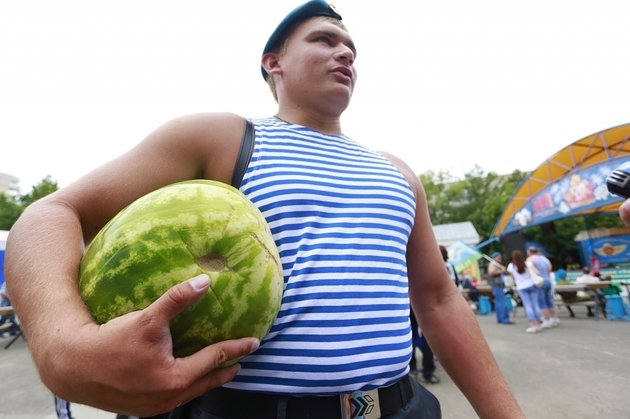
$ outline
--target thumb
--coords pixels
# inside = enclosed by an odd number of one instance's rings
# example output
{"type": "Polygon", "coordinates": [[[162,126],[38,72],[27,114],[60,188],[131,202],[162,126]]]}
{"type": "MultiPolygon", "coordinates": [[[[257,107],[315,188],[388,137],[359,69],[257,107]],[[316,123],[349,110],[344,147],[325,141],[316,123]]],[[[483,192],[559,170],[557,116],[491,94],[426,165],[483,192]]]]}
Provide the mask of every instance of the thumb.
{"type": "Polygon", "coordinates": [[[152,311],[155,310],[160,317],[164,317],[169,321],[178,315],[186,309],[201,299],[207,292],[210,286],[210,280],[209,276],[205,274],[201,274],[186,281],[172,287],[147,308],[152,311]]]}

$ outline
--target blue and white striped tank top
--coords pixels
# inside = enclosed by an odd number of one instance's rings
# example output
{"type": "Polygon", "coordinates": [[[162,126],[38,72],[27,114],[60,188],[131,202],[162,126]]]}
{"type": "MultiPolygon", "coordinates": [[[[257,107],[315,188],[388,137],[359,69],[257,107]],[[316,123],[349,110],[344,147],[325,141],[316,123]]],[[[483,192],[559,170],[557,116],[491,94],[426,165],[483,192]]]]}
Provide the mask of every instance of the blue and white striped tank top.
{"type": "Polygon", "coordinates": [[[261,211],[267,220],[280,253],[284,274],[284,291],[280,312],[268,335],[256,352],[242,360],[240,373],[227,387],[244,390],[297,395],[326,395],[373,389],[391,384],[407,373],[411,352],[411,340],[406,262],[406,248],[415,213],[415,199],[407,181],[385,158],[344,136],[327,135],[303,126],[287,123],[275,118],[254,120],[256,136],[253,155],[240,189],[261,211]]]}

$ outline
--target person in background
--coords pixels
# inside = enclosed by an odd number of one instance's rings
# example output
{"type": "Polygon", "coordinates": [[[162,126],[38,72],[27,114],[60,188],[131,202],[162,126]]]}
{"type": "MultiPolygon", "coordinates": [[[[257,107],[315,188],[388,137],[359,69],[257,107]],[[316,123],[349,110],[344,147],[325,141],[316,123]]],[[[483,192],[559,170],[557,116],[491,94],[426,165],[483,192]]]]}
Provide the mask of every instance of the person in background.
{"type": "Polygon", "coordinates": [[[409,364],[410,369],[410,373],[413,377],[417,379],[419,371],[417,367],[416,350],[421,347],[421,339],[417,321],[412,309],[410,309],[410,322],[412,335],[411,337],[412,349],[412,353],[409,364]]]}
{"type": "Polygon", "coordinates": [[[473,280],[469,275],[463,273],[462,289],[468,290],[467,299],[469,300],[471,309],[476,312],[477,308],[480,294],[478,287],[478,282],[473,280]]]}
{"type": "Polygon", "coordinates": [[[0,286],[0,307],[4,307],[11,306],[11,303],[9,298],[8,295],[6,284],[6,282],[2,282],[0,286]]]}
{"type": "Polygon", "coordinates": [[[538,301],[538,288],[534,283],[532,279],[528,268],[526,264],[525,256],[522,251],[514,250],[512,253],[512,260],[507,268],[508,273],[513,277],[528,320],[529,326],[526,330],[527,333],[537,333],[543,330],[541,322],[541,313],[538,301]]]}
{"type": "Polygon", "coordinates": [[[513,324],[514,322],[510,320],[509,310],[508,306],[507,297],[504,290],[506,285],[504,276],[507,272],[505,268],[502,264],[502,256],[498,251],[491,254],[493,261],[489,263],[487,270],[490,279],[494,301],[496,319],[499,324],[513,324]]]}
{"type": "MultiPolygon", "coordinates": [[[[9,334],[9,336],[14,336],[18,333],[19,329],[16,322],[16,318],[14,313],[6,314],[0,315],[0,337],[5,337],[5,332],[9,334]]],[[[11,307],[11,302],[7,289],[6,282],[2,282],[0,286],[0,307],[11,307]]]]}
{"type": "MultiPolygon", "coordinates": [[[[428,390],[408,376],[411,352],[410,305],[441,364],[481,417],[514,419],[524,417],[485,340],[475,318],[446,271],[432,229],[425,193],[416,173],[398,157],[367,148],[344,133],[340,117],[350,103],[356,81],[357,46],[336,9],[323,0],[311,0],[289,13],[268,39],[260,60],[261,72],[278,104],[275,115],[253,120],[256,147],[239,188],[267,219],[285,271],[282,308],[269,334],[261,341],[249,337],[212,344],[185,358],[174,358],[169,325],[172,319],[212,290],[209,276],[199,275],[174,286],[145,309],[126,314],[102,325],[95,324],[77,290],[78,268],[86,243],[126,205],[160,187],[180,181],[202,178],[231,183],[246,123],[242,116],[224,113],[205,113],[183,116],[160,127],[130,151],[28,207],[10,231],[5,268],[15,308],[22,319],[35,364],[45,384],[63,399],[123,414],[169,418],[208,417],[275,418],[336,417],[357,392],[372,392],[378,398],[383,418],[440,418],[439,402],[428,390]],[[238,363],[219,369],[225,361],[238,359],[238,363]]],[[[383,53],[385,67],[398,66],[400,58],[383,53]]],[[[403,41],[392,34],[383,34],[383,40],[393,45],[403,41]]],[[[219,59],[217,64],[230,66],[228,61],[219,59]]]]}
{"type": "Polygon", "coordinates": [[[621,295],[623,291],[621,285],[616,282],[613,282],[613,280],[612,275],[608,274],[605,274],[602,280],[605,281],[610,282],[610,287],[608,288],[603,288],[601,291],[603,296],[610,295],[621,295]]]}
{"type": "Polygon", "coordinates": [[[560,268],[555,271],[552,274],[554,281],[557,284],[562,282],[564,283],[568,283],[567,278],[567,272],[564,268],[560,268]]]}
{"type": "Polygon", "coordinates": [[[421,373],[423,382],[426,384],[437,384],[440,382],[440,378],[434,374],[437,368],[436,364],[435,355],[425,335],[420,331],[420,348],[422,355],[422,368],[421,373]]]}
{"type": "Polygon", "coordinates": [[[449,258],[448,251],[446,247],[440,244],[439,248],[443,258],[446,269],[450,277],[455,284],[458,288],[460,284],[460,280],[453,263],[449,262],[449,258]]]}
{"type": "MultiPolygon", "coordinates": [[[[574,303],[592,300],[592,297],[587,295],[584,291],[566,291],[561,293],[561,298],[567,309],[571,315],[571,317],[576,317],[571,307],[571,304],[574,303]]],[[[570,285],[573,283],[568,280],[567,273],[565,269],[558,269],[555,273],[555,281],[557,285],[570,285]]],[[[591,307],[587,305],[587,313],[589,317],[594,317],[593,311],[591,307]]]]}
{"type": "Polygon", "coordinates": [[[539,289],[539,303],[543,318],[542,327],[545,328],[557,327],[560,323],[554,301],[554,291],[551,277],[553,272],[552,265],[548,258],[539,252],[535,246],[528,247],[528,256],[526,262],[531,262],[544,281],[542,285],[539,289]]]}
{"type": "MultiPolygon", "coordinates": [[[[436,384],[440,382],[439,376],[435,375],[435,370],[437,369],[435,361],[435,355],[427,338],[422,333],[420,329],[419,340],[420,342],[419,347],[422,354],[422,365],[421,374],[423,382],[427,384],[436,384]]],[[[458,286],[460,284],[458,275],[452,263],[448,262],[449,257],[448,252],[445,246],[441,245],[439,247],[445,266],[446,270],[454,284],[458,286]]],[[[413,316],[413,320],[415,320],[415,316],[413,316]]]]}
{"type": "MultiPolygon", "coordinates": [[[[591,299],[595,301],[597,305],[596,309],[599,309],[606,316],[605,303],[605,299],[602,292],[596,289],[588,289],[585,291],[577,291],[577,298],[584,301],[591,299]]],[[[582,266],[582,274],[575,279],[575,284],[591,284],[600,282],[600,278],[592,274],[589,266],[582,266]]],[[[587,307],[589,317],[594,317],[595,315],[591,307],[587,307]]]]}
{"type": "Polygon", "coordinates": [[[436,384],[440,382],[439,377],[434,374],[436,369],[435,356],[427,340],[421,333],[413,310],[411,310],[410,315],[412,334],[413,350],[410,365],[410,373],[417,379],[421,376],[422,381],[427,384],[436,384]],[[422,355],[422,368],[418,371],[417,364],[415,347],[419,348],[422,355]]]}
{"type": "Polygon", "coordinates": [[[598,283],[600,280],[598,277],[591,274],[590,269],[588,266],[584,266],[583,268],[582,266],[582,274],[575,279],[575,283],[580,284],[598,283]]]}

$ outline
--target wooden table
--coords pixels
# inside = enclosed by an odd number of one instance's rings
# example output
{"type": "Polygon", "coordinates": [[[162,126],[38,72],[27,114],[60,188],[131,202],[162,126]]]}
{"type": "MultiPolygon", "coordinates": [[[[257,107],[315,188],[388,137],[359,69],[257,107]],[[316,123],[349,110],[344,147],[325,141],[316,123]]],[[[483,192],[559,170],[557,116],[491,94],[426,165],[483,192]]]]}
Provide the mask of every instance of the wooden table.
{"type": "Polygon", "coordinates": [[[478,285],[477,287],[477,291],[478,289],[480,295],[492,295],[492,287],[489,285],[478,285]]]}
{"type": "Polygon", "coordinates": [[[0,307],[0,316],[7,316],[13,314],[14,314],[14,310],[12,306],[2,306],[4,307],[0,307]]]}
{"type": "Polygon", "coordinates": [[[466,288],[460,289],[461,294],[468,300],[473,290],[475,291],[478,296],[484,295],[491,296],[492,296],[492,289],[490,286],[484,285],[478,285],[478,286],[472,289],[468,289],[466,288]]]}
{"type": "Polygon", "coordinates": [[[580,291],[584,291],[586,288],[585,284],[568,284],[566,285],[556,285],[555,287],[555,291],[561,294],[562,293],[575,292],[580,291]]]}
{"type": "Polygon", "coordinates": [[[595,289],[593,290],[603,289],[611,287],[611,285],[612,281],[601,281],[597,282],[583,284],[589,289],[595,289]]]}

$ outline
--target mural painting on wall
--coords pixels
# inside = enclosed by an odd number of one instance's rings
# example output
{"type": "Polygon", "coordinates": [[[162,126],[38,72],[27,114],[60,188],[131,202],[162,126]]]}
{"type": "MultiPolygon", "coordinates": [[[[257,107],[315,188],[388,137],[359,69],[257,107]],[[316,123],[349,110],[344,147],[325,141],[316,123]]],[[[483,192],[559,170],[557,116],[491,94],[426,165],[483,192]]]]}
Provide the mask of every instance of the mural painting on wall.
{"type": "Polygon", "coordinates": [[[528,203],[516,213],[507,227],[506,231],[514,230],[531,225],[552,221],[556,219],[572,215],[579,212],[621,200],[609,193],[605,183],[607,175],[619,165],[619,161],[609,161],[602,164],[581,170],[577,170],[543,189],[528,203]]]}
{"type": "Polygon", "coordinates": [[[580,242],[580,249],[585,258],[588,255],[597,255],[598,260],[603,264],[618,264],[627,263],[630,259],[630,235],[626,234],[624,235],[612,235],[607,237],[593,238],[580,242]]]}

